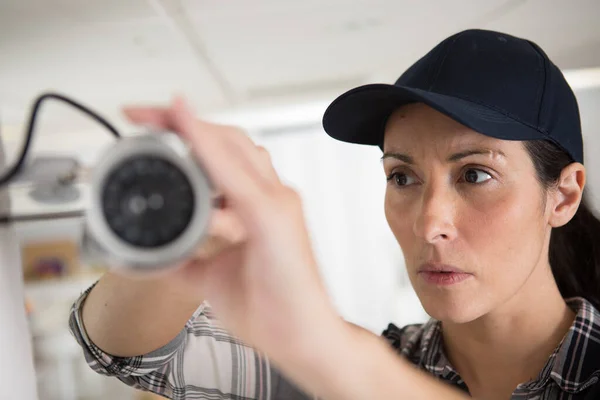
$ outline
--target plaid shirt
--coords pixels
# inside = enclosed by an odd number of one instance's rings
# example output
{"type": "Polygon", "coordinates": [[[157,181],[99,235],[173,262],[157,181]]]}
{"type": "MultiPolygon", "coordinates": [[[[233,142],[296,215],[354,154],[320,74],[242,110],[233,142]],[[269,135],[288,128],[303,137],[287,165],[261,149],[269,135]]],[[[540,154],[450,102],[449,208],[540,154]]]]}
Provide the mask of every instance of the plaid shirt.
{"type": "MultiPolygon", "coordinates": [[[[512,394],[511,399],[546,400],[600,400],[600,384],[596,384],[600,378],[600,313],[589,302],[582,298],[567,299],[567,303],[577,314],[575,320],[570,329],[548,360],[536,379],[519,385],[512,394]]],[[[439,321],[431,320],[423,325],[410,325],[400,329],[391,323],[383,335],[399,353],[405,356],[414,364],[440,379],[469,392],[464,382],[448,361],[443,350],[441,325],[439,321]]]]}
{"type": "MultiPolygon", "coordinates": [[[[91,342],[83,329],[81,307],[91,287],[73,305],[69,323],[71,331],[83,349],[86,360],[92,369],[101,374],[114,376],[130,386],[155,393],[173,399],[287,400],[308,400],[313,398],[305,394],[284,378],[261,354],[230,335],[220,327],[207,304],[203,304],[186,324],[185,328],[167,345],[146,355],[127,358],[108,355],[91,342]]],[[[600,399],[600,393],[590,394],[590,390],[600,390],[600,385],[595,385],[600,375],[600,314],[584,299],[570,299],[569,303],[577,313],[577,318],[561,344],[552,355],[537,380],[520,385],[513,394],[513,399],[545,400],[550,399],[580,400],[600,399]]],[[[415,364],[437,377],[466,391],[466,386],[444,355],[442,347],[442,337],[439,322],[432,320],[423,325],[411,325],[401,329],[391,324],[383,335],[397,351],[415,364]]]]}
{"type": "Polygon", "coordinates": [[[112,356],[104,352],[89,339],[84,329],[81,314],[81,307],[93,286],[84,292],[72,307],[69,320],[69,328],[82,348],[88,365],[99,374],[113,376],[132,387],[158,394],[170,399],[243,400],[308,400],[313,399],[299,390],[276,370],[265,357],[230,334],[220,327],[207,303],[202,304],[188,321],[183,329],[171,342],[159,349],[145,355],[125,358],[112,356]]]}

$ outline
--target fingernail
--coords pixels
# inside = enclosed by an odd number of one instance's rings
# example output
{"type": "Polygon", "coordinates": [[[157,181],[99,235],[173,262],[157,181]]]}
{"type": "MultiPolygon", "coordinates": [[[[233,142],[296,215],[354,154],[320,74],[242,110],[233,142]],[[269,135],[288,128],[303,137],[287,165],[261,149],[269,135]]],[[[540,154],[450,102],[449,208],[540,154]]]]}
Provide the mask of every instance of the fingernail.
{"type": "Polygon", "coordinates": [[[190,111],[190,108],[184,96],[180,95],[175,95],[173,99],[173,104],[174,108],[186,111],[190,111]]]}

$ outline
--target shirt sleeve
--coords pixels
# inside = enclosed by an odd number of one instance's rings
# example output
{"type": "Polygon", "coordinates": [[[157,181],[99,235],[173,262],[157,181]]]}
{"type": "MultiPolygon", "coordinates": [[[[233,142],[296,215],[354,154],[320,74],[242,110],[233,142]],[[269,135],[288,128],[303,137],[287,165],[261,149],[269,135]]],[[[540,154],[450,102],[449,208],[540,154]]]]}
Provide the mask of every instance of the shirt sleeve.
{"type": "Polygon", "coordinates": [[[278,374],[273,374],[268,359],[221,328],[207,303],[202,304],[193,315],[182,330],[170,343],[148,354],[132,357],[116,357],[104,352],[89,339],[82,324],[81,311],[82,305],[93,286],[84,292],[72,307],[69,320],[69,328],[82,349],[88,365],[99,374],[116,377],[129,386],[158,394],[170,399],[226,398],[252,400],[270,400],[280,398],[273,390],[277,391],[281,384],[278,374]]]}

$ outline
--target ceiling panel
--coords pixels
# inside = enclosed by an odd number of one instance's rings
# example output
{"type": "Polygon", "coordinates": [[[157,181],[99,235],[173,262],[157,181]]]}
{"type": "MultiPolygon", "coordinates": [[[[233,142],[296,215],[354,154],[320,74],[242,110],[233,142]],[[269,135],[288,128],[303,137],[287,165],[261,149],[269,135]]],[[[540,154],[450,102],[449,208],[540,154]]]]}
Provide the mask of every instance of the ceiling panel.
{"type": "MultiPolygon", "coordinates": [[[[186,0],[1,0],[0,5],[0,115],[3,125],[20,123],[34,95],[49,87],[71,94],[116,119],[119,106],[127,102],[166,102],[174,92],[186,94],[198,109],[206,113],[263,101],[268,104],[301,99],[308,100],[326,92],[327,99],[347,88],[371,81],[392,81],[409,65],[447,35],[469,27],[479,27],[503,30],[535,39],[561,67],[600,65],[600,38],[595,20],[600,13],[598,0],[575,0],[570,3],[560,0],[386,0],[186,0]],[[226,102],[226,94],[218,84],[214,71],[229,85],[238,103],[226,102]],[[169,10],[179,10],[178,20],[157,12],[157,5],[169,10]],[[205,60],[194,46],[205,49],[205,60]]],[[[81,129],[83,123],[56,108],[48,108],[48,130],[81,129]]]]}
{"type": "Polygon", "coordinates": [[[424,52],[446,36],[459,30],[490,14],[511,1],[481,1],[477,0],[443,1],[336,1],[282,2],[277,7],[268,2],[258,2],[258,6],[215,7],[213,1],[199,2],[192,0],[183,0],[185,14],[198,35],[206,44],[209,55],[233,85],[248,92],[259,91],[261,87],[276,89],[278,85],[293,86],[301,90],[304,84],[310,87],[314,83],[325,85],[327,81],[370,80],[381,69],[385,70],[392,66],[399,73],[424,52]]]}
{"type": "Polygon", "coordinates": [[[600,65],[600,25],[598,21],[600,14],[600,0],[575,0],[571,1],[557,0],[529,0],[510,10],[490,23],[483,25],[488,29],[501,30],[530,39],[540,45],[559,67],[566,69],[594,67],[600,65]]]}
{"type": "Polygon", "coordinates": [[[34,21],[38,24],[51,23],[59,19],[66,22],[78,23],[99,22],[103,21],[114,22],[131,21],[136,19],[151,18],[157,16],[149,5],[147,0],[105,0],[101,1],[87,0],[4,0],[0,7],[2,11],[0,21],[11,26],[23,26],[23,18],[30,22],[34,21]]]}
{"type": "MultiPolygon", "coordinates": [[[[4,124],[13,124],[20,121],[33,98],[43,90],[54,89],[71,95],[112,116],[118,114],[118,108],[126,102],[166,102],[176,93],[185,93],[199,109],[223,106],[224,100],[221,91],[205,67],[185,42],[177,38],[170,25],[154,13],[146,1],[123,2],[119,1],[100,2],[96,1],[53,1],[45,3],[40,1],[35,8],[32,2],[11,2],[0,5],[0,38],[11,38],[7,40],[0,39],[0,52],[2,59],[0,66],[0,114],[4,124]]],[[[62,125],[64,115],[57,111],[55,115],[56,129],[66,126],[77,129],[70,121],[62,125]]]]}

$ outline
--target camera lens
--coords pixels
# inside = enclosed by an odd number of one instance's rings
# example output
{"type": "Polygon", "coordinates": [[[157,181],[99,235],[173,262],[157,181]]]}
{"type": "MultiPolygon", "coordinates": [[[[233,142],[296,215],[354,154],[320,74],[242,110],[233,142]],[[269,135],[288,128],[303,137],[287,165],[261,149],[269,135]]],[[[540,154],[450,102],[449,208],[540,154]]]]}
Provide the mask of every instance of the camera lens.
{"type": "Polygon", "coordinates": [[[166,159],[155,156],[136,156],[122,162],[111,171],[104,182],[102,190],[102,210],[109,227],[121,240],[135,247],[150,248],[163,246],[177,239],[185,230],[191,221],[194,210],[194,197],[192,187],[185,174],[176,166],[166,159]]]}

